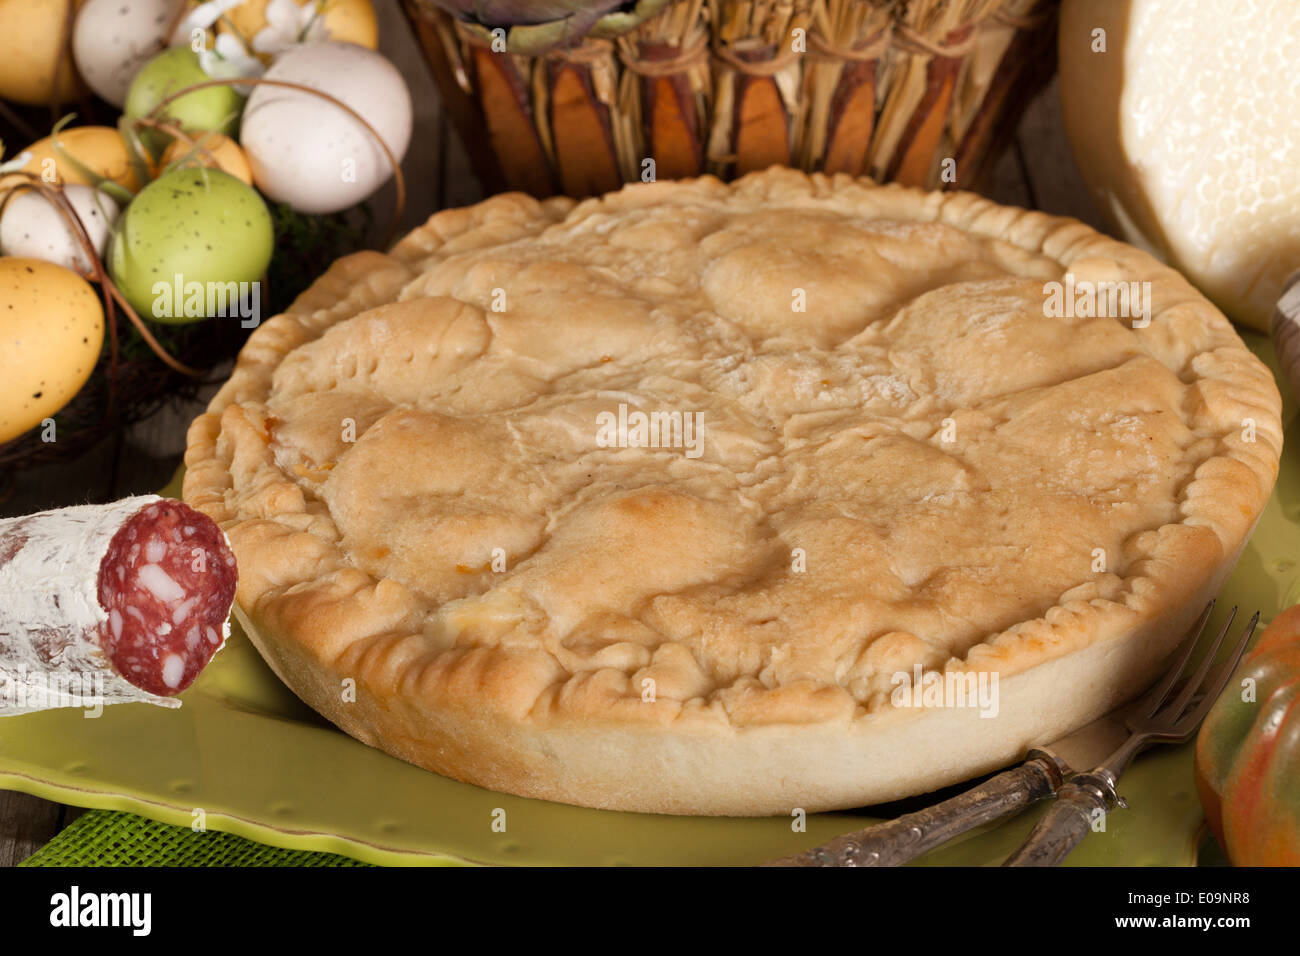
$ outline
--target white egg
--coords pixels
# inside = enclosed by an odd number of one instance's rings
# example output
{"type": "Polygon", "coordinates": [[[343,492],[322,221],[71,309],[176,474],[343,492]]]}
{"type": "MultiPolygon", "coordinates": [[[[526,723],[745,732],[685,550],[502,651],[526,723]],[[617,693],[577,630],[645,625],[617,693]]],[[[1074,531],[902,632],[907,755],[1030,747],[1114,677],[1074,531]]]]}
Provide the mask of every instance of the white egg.
{"type": "MultiPolygon", "coordinates": [[[[382,148],[365,126],[335,104],[305,92],[266,85],[256,86],[245,107],[239,139],[249,159],[255,185],[268,197],[309,215],[340,211],[366,199],[391,177],[391,166],[382,148]]],[[[299,83],[332,95],[367,118],[400,162],[409,144],[413,111],[409,92],[398,70],[383,55],[353,44],[329,42],[299,45],[282,55],[265,74],[266,78],[299,83]]]]}
{"type": "MultiPolygon", "coordinates": [[[[0,219],[0,248],[4,255],[41,259],[88,276],[92,270],[91,264],[68,222],[52,202],[38,192],[25,189],[10,198],[0,219]]],[[[87,185],[69,185],[64,188],[66,195],[98,253],[102,256],[119,210],[117,203],[107,195],[87,185]]]]}
{"type": "Polygon", "coordinates": [[[95,93],[118,108],[123,108],[131,81],[144,63],[167,45],[166,30],[175,20],[187,0],[87,0],[78,12],[72,35],[73,57],[79,73],[95,93]]]}

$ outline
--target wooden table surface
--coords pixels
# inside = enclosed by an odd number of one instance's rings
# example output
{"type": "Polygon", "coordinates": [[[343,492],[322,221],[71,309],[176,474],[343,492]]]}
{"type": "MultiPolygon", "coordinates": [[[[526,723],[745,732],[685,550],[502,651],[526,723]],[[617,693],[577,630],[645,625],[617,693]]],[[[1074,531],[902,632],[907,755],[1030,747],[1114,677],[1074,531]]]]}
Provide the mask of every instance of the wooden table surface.
{"type": "MultiPolygon", "coordinates": [[[[128,430],[108,437],[78,461],[27,470],[15,476],[12,493],[0,503],[0,517],[80,503],[107,501],[133,494],[153,492],[165,485],[181,462],[186,427],[215,389],[210,389],[193,402],[175,403],[128,430]]],[[[440,99],[396,2],[379,4],[383,51],[399,66],[411,87],[417,114],[411,146],[403,164],[408,183],[408,199],[402,229],[413,228],[438,209],[472,203],[483,196],[468,162],[441,109],[440,99]]],[[[1014,148],[1003,156],[986,193],[996,201],[1076,217],[1101,229],[1101,221],[1078,174],[1062,131],[1057,90],[1054,83],[1031,105],[1020,126],[1014,148]]],[[[84,811],[21,793],[0,790],[0,866],[13,866],[36,851],[84,811]]],[[[391,208],[391,199],[386,192],[375,199],[377,211],[391,208]]]]}

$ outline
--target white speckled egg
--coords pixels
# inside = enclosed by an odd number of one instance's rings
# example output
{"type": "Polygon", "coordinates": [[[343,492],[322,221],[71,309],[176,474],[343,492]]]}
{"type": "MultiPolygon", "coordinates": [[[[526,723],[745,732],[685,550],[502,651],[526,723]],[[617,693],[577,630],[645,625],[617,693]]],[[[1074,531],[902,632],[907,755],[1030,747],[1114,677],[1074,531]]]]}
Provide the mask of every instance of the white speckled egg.
{"type": "MultiPolygon", "coordinates": [[[[392,175],[391,165],[381,147],[363,125],[333,103],[305,92],[259,84],[247,102],[239,139],[248,157],[256,186],[268,197],[309,215],[337,212],[365,200],[392,175]]],[[[299,83],[327,93],[346,103],[374,126],[400,162],[411,136],[412,110],[409,92],[398,70],[382,55],[351,43],[306,43],[282,55],[266,74],[266,78],[299,83]]]]}
{"type": "Polygon", "coordinates": [[[143,64],[167,45],[166,31],[187,0],[86,0],[76,18],[72,39],[73,55],[78,71],[95,93],[118,108],[123,108],[131,81],[143,64]]]}
{"type": "MultiPolygon", "coordinates": [[[[24,190],[9,200],[0,219],[0,249],[6,255],[42,259],[87,276],[92,272],[91,264],[68,222],[49,199],[35,191],[24,190]]],[[[64,192],[98,252],[102,256],[119,210],[115,200],[87,185],[68,185],[64,192]]]]}

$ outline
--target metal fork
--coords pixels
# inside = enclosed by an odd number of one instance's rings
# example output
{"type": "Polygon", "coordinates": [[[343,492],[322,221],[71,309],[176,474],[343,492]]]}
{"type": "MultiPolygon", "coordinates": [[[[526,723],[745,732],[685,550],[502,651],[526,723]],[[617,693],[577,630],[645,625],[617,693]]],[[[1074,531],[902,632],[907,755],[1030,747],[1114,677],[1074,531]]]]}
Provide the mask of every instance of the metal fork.
{"type": "Polygon", "coordinates": [[[1073,776],[1058,792],[1055,801],[1033,829],[1023,845],[1003,864],[1007,866],[1050,866],[1059,864],[1085,837],[1098,819],[1115,807],[1126,808],[1114,785],[1137,753],[1149,742],[1182,742],[1191,737],[1229,680],[1259,620],[1258,611],[1252,618],[1227,660],[1211,675],[1214,660],[1237,614],[1235,606],[1194,673],[1182,683],[1176,697],[1173,690],[1198,645],[1214,606],[1212,600],[1195,627],[1174,654],[1174,663],[1156,686],[1125,711],[1125,724],[1131,735],[1099,768],[1073,776]]]}

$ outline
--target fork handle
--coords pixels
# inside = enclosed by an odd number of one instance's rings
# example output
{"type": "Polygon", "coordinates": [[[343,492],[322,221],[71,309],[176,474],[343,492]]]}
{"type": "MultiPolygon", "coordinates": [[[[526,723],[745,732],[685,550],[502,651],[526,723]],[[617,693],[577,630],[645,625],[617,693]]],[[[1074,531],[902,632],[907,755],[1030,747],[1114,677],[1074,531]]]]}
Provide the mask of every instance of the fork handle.
{"type": "Polygon", "coordinates": [[[1057,866],[1086,837],[1099,813],[1105,814],[1120,801],[1115,792],[1113,777],[1104,770],[1078,774],[1059,790],[1055,800],[1032,830],[1023,845],[1004,862],[1003,866],[1057,866]]]}
{"type": "Polygon", "coordinates": [[[1064,763],[1047,751],[1035,750],[1024,764],[996,775],[978,786],[923,810],[837,838],[828,843],[800,854],[771,862],[767,866],[821,867],[826,866],[887,867],[900,865],[975,827],[1019,811],[1032,803],[1049,796],[1062,786],[1064,763]]]}

